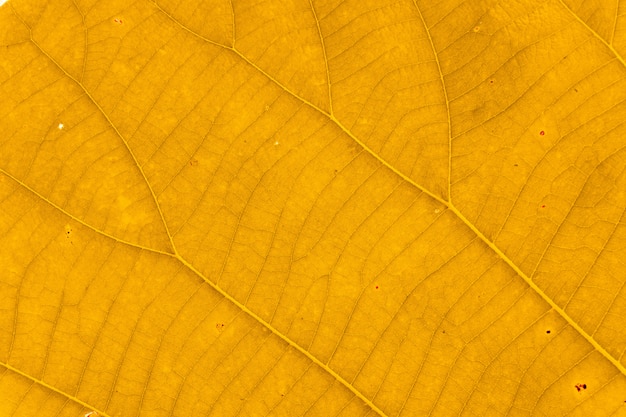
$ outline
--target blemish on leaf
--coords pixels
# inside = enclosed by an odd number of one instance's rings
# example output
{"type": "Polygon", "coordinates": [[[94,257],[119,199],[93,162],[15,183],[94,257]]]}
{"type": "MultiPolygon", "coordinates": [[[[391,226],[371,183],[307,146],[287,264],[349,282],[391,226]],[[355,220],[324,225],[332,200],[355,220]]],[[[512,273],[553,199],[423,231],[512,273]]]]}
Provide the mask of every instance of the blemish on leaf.
{"type": "Polygon", "coordinates": [[[543,130],[538,133],[542,136],[546,135],[545,134],[545,130],[544,132],[543,130]]]}
{"type": "Polygon", "coordinates": [[[375,289],[379,289],[379,286],[377,285],[376,284],[375,289]]]}
{"type": "Polygon", "coordinates": [[[58,129],[61,130],[64,128],[64,124],[63,123],[59,123],[58,125],[58,129]]]}
{"type": "Polygon", "coordinates": [[[489,82],[491,83],[489,84],[493,84],[494,82],[494,81],[492,78],[489,82]]]}
{"type": "Polygon", "coordinates": [[[475,26],[473,29],[474,32],[476,33],[480,31],[480,27],[479,26],[475,26]]]}
{"type": "Polygon", "coordinates": [[[189,165],[192,166],[197,166],[198,164],[198,160],[194,158],[193,158],[189,161],[189,165]]]}
{"type": "Polygon", "coordinates": [[[541,205],[541,208],[545,208],[546,207],[545,203],[544,205],[541,205]]]}
{"type": "Polygon", "coordinates": [[[546,330],[546,333],[549,334],[551,333],[551,330],[546,330]]]}
{"type": "Polygon", "coordinates": [[[435,214],[438,214],[442,211],[438,208],[436,208],[434,211],[435,214]]]}
{"type": "Polygon", "coordinates": [[[120,25],[123,24],[123,23],[122,19],[116,18],[115,17],[114,22],[120,25]]]}
{"type": "Polygon", "coordinates": [[[518,167],[518,164],[514,164],[514,167],[518,167]]]}
{"type": "Polygon", "coordinates": [[[69,238],[72,231],[72,229],[70,225],[68,224],[65,225],[65,230],[66,238],[69,238]]]}
{"type": "Polygon", "coordinates": [[[216,326],[215,326],[218,331],[224,330],[223,329],[225,325],[224,324],[224,323],[216,323],[216,326]]]}
{"type": "Polygon", "coordinates": [[[575,387],[579,393],[581,390],[585,390],[587,387],[587,385],[585,384],[581,384],[579,383],[575,385],[575,387]]]}
{"type": "Polygon", "coordinates": [[[99,417],[99,413],[95,411],[91,411],[91,412],[86,413],[84,417],[99,417]]]}
{"type": "Polygon", "coordinates": [[[275,146],[279,145],[279,141],[277,139],[274,143],[275,146]]]}

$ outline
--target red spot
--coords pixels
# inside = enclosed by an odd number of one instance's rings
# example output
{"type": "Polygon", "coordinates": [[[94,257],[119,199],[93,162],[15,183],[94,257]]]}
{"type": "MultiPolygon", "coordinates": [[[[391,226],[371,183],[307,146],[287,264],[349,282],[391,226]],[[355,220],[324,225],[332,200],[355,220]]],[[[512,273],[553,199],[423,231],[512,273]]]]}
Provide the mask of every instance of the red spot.
{"type": "Polygon", "coordinates": [[[493,78],[491,81],[490,79],[490,84],[493,84],[494,82],[493,78]]]}
{"type": "Polygon", "coordinates": [[[542,130],[542,132],[541,130],[539,134],[542,136],[546,135],[545,134],[545,131],[542,130]]]}
{"type": "Polygon", "coordinates": [[[374,287],[377,289],[379,289],[379,286],[377,285],[374,287]]]}
{"type": "Polygon", "coordinates": [[[541,206],[541,208],[545,208],[547,206],[545,204],[541,206]]]}

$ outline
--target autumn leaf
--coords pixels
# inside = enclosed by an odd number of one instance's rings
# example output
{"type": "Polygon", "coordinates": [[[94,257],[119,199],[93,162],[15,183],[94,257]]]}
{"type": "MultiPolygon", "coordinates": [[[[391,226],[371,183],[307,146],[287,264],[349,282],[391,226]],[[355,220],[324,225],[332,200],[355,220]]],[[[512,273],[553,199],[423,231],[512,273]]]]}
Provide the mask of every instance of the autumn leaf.
{"type": "Polygon", "coordinates": [[[143,1],[9,0],[0,9],[0,416],[626,416],[626,62],[625,3],[569,0],[461,1],[300,0],[176,2],[172,0],[143,1]]]}

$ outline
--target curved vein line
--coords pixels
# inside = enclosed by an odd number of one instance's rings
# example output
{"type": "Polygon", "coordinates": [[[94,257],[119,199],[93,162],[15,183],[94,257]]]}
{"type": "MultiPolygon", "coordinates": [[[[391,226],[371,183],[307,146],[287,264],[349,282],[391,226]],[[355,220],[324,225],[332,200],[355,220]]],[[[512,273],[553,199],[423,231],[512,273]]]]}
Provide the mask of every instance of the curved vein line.
{"type": "Polygon", "coordinates": [[[332,93],[330,75],[327,56],[326,49],[318,17],[313,4],[312,0],[308,0],[311,8],[318,32],[322,49],[326,71],[328,91],[329,107],[329,112],[332,116],[333,113],[332,102],[332,93]]]}
{"type": "Polygon", "coordinates": [[[181,23],[155,3],[155,6],[171,20],[175,24],[192,35],[209,43],[234,53],[279,87],[288,94],[297,99],[311,108],[326,116],[361,147],[373,157],[404,180],[442,204],[449,206],[449,202],[443,199],[424,187],[418,184],[413,180],[395,168],[387,161],[380,156],[363,142],[357,138],[332,114],[321,109],[306,99],[293,92],[280,82],[250,60],[238,50],[218,43],[208,39],[195,32],[181,23]]]}
{"type": "Polygon", "coordinates": [[[115,242],[150,252],[170,257],[174,257],[174,253],[165,252],[151,248],[142,246],[138,244],[123,240],[107,233],[87,223],[81,219],[76,217],[42,195],[25,183],[3,169],[0,167],[0,173],[11,179],[22,187],[30,192],[60,212],[74,221],[99,234],[115,241],[115,242]]]}
{"type": "Polygon", "coordinates": [[[56,393],[76,403],[81,405],[87,409],[97,412],[99,416],[104,417],[111,417],[106,413],[98,409],[83,401],[54,387],[39,379],[35,378],[28,374],[4,362],[0,361],[0,365],[13,372],[31,381],[36,384],[56,393]]]}
{"type": "Polygon", "coordinates": [[[30,42],[38,48],[40,52],[52,62],[58,69],[64,73],[66,77],[75,83],[85,94],[102,115],[122,142],[133,160],[149,191],[152,197],[166,233],[173,253],[177,253],[172,237],[155,194],[141,166],[129,146],[127,141],[121,134],[110,118],[87,89],[83,85],[81,82],[76,79],[69,73],[34,40],[31,29],[16,11],[13,9],[15,15],[30,32],[30,42]]]}
{"type": "Polygon", "coordinates": [[[449,102],[450,103],[447,92],[444,78],[437,52],[429,29],[417,4],[416,0],[412,0],[415,7],[426,32],[430,44],[440,77],[443,92],[445,101],[448,123],[448,165],[447,198],[451,203],[451,171],[452,149],[452,143],[451,122],[449,102]]]}
{"type": "Polygon", "coordinates": [[[613,47],[610,43],[601,36],[591,27],[583,20],[570,8],[565,4],[563,0],[558,0],[561,4],[574,18],[586,28],[603,44],[612,52],[621,63],[622,65],[626,67],[626,63],[624,59],[613,47]]]}

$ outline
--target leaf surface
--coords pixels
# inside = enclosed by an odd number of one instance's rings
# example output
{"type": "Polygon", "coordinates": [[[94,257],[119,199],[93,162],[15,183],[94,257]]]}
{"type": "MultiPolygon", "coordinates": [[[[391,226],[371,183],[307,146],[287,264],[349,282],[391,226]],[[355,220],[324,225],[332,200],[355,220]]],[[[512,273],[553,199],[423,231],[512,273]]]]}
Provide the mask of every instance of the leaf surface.
{"type": "Polygon", "coordinates": [[[0,415],[5,416],[197,416],[626,416],[626,220],[626,112],[624,2],[524,1],[279,1],[56,1],[12,0],[0,8],[0,93],[3,114],[0,134],[0,415]]]}

